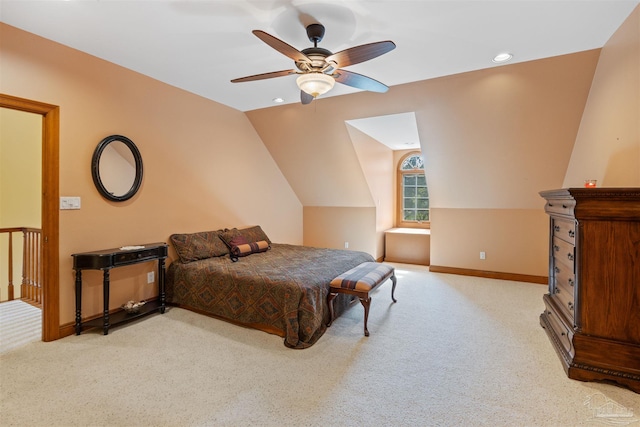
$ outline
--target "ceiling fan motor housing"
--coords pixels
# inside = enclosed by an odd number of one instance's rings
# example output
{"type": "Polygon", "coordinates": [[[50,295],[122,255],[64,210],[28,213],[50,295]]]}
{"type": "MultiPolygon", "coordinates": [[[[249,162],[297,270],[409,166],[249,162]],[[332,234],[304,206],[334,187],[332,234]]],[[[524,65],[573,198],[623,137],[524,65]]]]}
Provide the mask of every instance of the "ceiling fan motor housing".
{"type": "Polygon", "coordinates": [[[307,26],[306,29],[307,35],[309,40],[314,43],[314,47],[323,39],[325,32],[325,28],[323,25],[316,23],[307,26]]]}
{"type": "Polygon", "coordinates": [[[309,48],[300,51],[304,54],[311,60],[311,62],[297,61],[295,62],[298,69],[303,72],[325,72],[323,71],[331,72],[333,69],[332,64],[325,61],[325,58],[331,55],[333,53],[326,49],[315,47],[309,48]]]}

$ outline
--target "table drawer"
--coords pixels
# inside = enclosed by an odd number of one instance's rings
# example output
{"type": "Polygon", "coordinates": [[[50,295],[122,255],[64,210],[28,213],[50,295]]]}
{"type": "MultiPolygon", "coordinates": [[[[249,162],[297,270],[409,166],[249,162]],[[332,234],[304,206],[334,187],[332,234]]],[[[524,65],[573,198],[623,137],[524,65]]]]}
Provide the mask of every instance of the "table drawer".
{"type": "Polygon", "coordinates": [[[160,256],[162,256],[161,251],[157,248],[151,248],[153,249],[138,250],[130,252],[120,252],[115,254],[114,259],[114,265],[119,265],[131,263],[135,263],[140,262],[146,259],[153,260],[160,256]]]}

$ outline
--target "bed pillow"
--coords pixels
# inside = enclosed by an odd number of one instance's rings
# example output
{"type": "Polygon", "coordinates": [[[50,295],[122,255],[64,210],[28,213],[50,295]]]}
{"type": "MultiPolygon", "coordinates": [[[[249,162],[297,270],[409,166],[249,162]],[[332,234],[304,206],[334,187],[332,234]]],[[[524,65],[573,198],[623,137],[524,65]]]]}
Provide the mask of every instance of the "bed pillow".
{"type": "Polygon", "coordinates": [[[238,232],[250,242],[266,241],[269,245],[272,243],[266,234],[259,225],[254,226],[242,229],[238,229],[238,232]]]}
{"type": "Polygon", "coordinates": [[[266,241],[270,246],[272,242],[264,232],[259,225],[241,229],[235,228],[231,229],[227,229],[220,233],[220,237],[230,249],[231,247],[231,239],[237,236],[243,236],[249,243],[253,242],[266,241]]]}
{"type": "Polygon", "coordinates": [[[254,253],[263,252],[267,251],[270,247],[269,243],[265,240],[261,240],[256,242],[249,242],[245,237],[241,235],[237,235],[230,240],[230,256],[232,261],[236,262],[239,257],[243,257],[254,253]]]}
{"type": "Polygon", "coordinates": [[[224,231],[219,230],[215,231],[210,231],[187,234],[174,234],[169,237],[182,263],[188,263],[198,260],[226,255],[230,251],[222,240],[221,242],[219,235],[224,231]]]}

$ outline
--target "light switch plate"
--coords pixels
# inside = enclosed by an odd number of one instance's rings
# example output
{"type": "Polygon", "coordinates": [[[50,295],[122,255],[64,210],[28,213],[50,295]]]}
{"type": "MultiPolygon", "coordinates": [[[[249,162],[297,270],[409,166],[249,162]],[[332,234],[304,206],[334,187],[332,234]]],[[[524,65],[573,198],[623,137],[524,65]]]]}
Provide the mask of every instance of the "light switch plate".
{"type": "Polygon", "coordinates": [[[60,197],[60,210],[80,209],[81,207],[81,198],[79,197],[60,197]]]}

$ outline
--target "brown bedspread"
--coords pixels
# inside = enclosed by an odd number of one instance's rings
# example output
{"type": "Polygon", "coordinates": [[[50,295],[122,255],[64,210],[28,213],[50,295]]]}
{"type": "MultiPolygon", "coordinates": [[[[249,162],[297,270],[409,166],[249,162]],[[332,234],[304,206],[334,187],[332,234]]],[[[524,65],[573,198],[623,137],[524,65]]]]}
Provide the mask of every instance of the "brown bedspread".
{"type": "MultiPolygon", "coordinates": [[[[324,333],[329,314],[326,299],[330,281],[337,276],[363,262],[374,261],[372,256],[364,252],[319,248],[282,244],[273,244],[269,251],[240,258],[238,262],[232,262],[229,256],[210,258],[185,264],[178,261],[172,262],[167,272],[167,302],[186,308],[207,313],[245,325],[276,333],[284,337],[284,344],[288,347],[300,349],[313,345],[324,333]]],[[[350,300],[335,301],[336,316],[343,311],[350,300]]]]}

